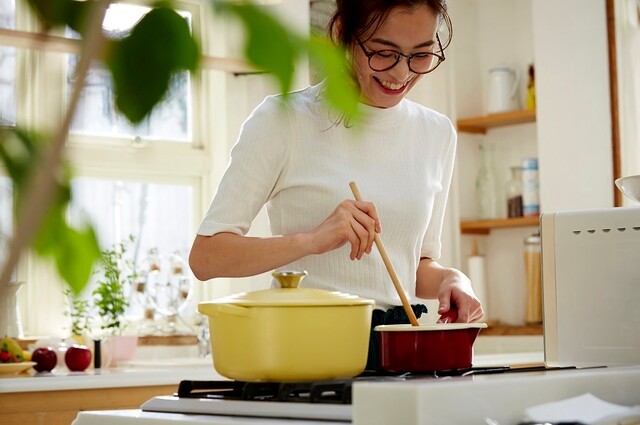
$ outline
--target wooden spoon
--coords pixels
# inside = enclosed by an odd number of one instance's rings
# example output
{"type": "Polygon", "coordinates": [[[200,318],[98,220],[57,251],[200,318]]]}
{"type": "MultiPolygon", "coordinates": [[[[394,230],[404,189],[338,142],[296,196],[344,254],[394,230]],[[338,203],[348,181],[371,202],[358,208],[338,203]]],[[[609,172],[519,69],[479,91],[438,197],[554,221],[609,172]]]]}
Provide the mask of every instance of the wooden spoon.
{"type": "MultiPolygon", "coordinates": [[[[374,241],[382,257],[382,259],[390,276],[396,290],[400,298],[405,312],[409,319],[410,323],[414,326],[419,326],[417,318],[410,305],[389,258],[384,247],[381,239],[378,233],[376,233],[374,241]]],[[[349,185],[354,196],[357,201],[361,201],[363,200],[356,183],[352,181],[349,185]]]]}

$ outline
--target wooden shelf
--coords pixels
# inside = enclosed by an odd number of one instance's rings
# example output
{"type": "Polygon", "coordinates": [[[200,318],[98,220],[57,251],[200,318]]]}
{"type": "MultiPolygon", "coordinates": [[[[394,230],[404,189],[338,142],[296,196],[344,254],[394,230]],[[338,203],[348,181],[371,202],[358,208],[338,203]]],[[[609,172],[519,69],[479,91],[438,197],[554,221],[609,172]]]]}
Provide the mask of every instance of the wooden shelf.
{"type": "Polygon", "coordinates": [[[499,322],[487,322],[488,327],[481,331],[480,335],[487,336],[511,336],[534,335],[543,335],[543,324],[530,324],[518,326],[506,325],[499,322]]]}
{"type": "Polygon", "coordinates": [[[492,229],[520,227],[535,226],[539,226],[539,217],[520,217],[516,218],[495,219],[487,220],[478,220],[462,221],[460,225],[461,234],[489,234],[492,229]]]}
{"type": "Polygon", "coordinates": [[[535,111],[527,110],[520,110],[502,113],[492,114],[485,116],[474,117],[457,120],[457,127],[459,132],[473,133],[476,134],[485,134],[488,129],[498,127],[535,122],[536,118],[536,114],[535,111]]]}

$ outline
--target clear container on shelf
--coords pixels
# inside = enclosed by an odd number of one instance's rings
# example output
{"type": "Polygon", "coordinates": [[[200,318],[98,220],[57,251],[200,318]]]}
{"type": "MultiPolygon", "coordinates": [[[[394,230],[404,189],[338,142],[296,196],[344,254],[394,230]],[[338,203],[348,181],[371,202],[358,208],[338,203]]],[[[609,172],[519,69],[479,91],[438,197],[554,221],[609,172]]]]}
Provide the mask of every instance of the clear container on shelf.
{"type": "Polygon", "coordinates": [[[498,218],[502,215],[499,207],[500,203],[498,196],[499,192],[499,187],[497,175],[494,165],[494,149],[492,145],[488,144],[481,144],[480,149],[482,153],[482,163],[476,179],[476,191],[478,203],[478,218],[483,219],[493,219],[498,218]]]}
{"type": "Polygon", "coordinates": [[[538,165],[538,158],[525,158],[522,162],[522,182],[523,216],[528,217],[539,216],[540,212],[539,199],[538,165]]]}
{"type": "Polygon", "coordinates": [[[526,279],[527,289],[525,319],[526,324],[538,324],[542,322],[542,293],[541,270],[541,241],[540,234],[536,232],[524,239],[524,256],[526,279]]]}

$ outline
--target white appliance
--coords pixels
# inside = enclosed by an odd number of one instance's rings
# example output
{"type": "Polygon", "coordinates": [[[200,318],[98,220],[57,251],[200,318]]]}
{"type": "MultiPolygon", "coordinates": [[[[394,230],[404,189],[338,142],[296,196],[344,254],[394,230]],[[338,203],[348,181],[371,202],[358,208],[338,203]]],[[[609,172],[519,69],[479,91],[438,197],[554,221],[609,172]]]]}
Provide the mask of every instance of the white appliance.
{"type": "Polygon", "coordinates": [[[550,366],[564,366],[625,365],[640,364],[640,206],[548,213],[541,216],[545,363],[550,366]]]}

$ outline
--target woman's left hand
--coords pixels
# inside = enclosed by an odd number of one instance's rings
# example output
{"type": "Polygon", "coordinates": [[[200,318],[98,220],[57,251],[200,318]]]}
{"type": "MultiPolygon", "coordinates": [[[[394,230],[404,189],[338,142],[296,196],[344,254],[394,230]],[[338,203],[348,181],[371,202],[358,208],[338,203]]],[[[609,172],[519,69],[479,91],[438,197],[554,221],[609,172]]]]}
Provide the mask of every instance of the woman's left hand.
{"type": "MultiPolygon", "coordinates": [[[[427,299],[436,297],[439,301],[438,315],[453,317],[452,309],[457,309],[457,316],[455,322],[463,323],[470,322],[476,322],[482,319],[484,313],[480,302],[474,293],[469,278],[463,273],[456,269],[443,267],[433,260],[425,258],[420,261],[417,277],[416,296],[427,299]]],[[[438,321],[443,323],[444,316],[438,321]]]]}
{"type": "Polygon", "coordinates": [[[451,270],[440,284],[440,289],[438,295],[439,304],[438,313],[442,316],[454,309],[457,310],[457,316],[455,322],[465,323],[468,322],[477,322],[483,317],[484,313],[480,302],[471,289],[471,283],[467,276],[456,270],[451,270]]]}

